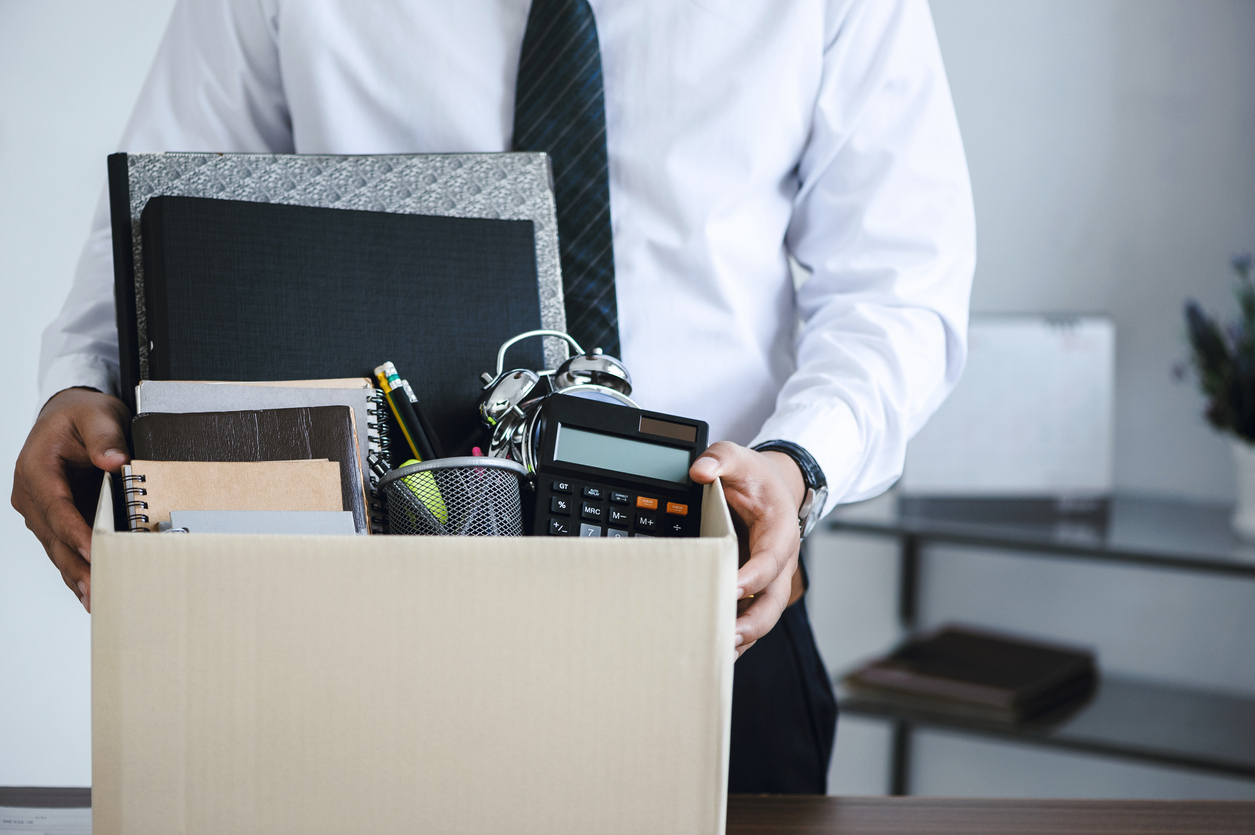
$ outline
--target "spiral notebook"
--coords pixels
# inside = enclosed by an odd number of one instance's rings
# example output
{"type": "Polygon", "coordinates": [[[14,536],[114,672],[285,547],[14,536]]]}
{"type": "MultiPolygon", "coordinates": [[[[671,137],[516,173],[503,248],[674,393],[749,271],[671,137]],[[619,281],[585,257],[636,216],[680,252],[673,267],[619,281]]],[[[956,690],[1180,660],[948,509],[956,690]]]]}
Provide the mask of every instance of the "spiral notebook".
{"type": "Polygon", "coordinates": [[[173,511],[197,510],[343,511],[340,464],[334,461],[319,460],[241,462],[191,461],[154,461],[138,459],[123,467],[122,480],[129,525],[132,531],[156,531],[162,522],[169,522],[173,511]]]}
{"type": "MultiPolygon", "coordinates": [[[[390,442],[383,394],[366,378],[347,378],[335,380],[314,380],[289,383],[253,384],[146,380],[139,383],[135,390],[137,412],[190,413],[292,408],[311,406],[348,406],[353,410],[358,438],[367,442],[359,445],[359,465],[364,483],[370,484],[371,497],[377,499],[377,479],[369,465],[370,453],[375,452],[385,461],[389,460],[390,442]]],[[[372,516],[380,512],[375,506],[372,516]]]]}
{"type": "MultiPolygon", "coordinates": [[[[153,412],[137,415],[132,422],[133,456],[139,460],[196,462],[278,462],[323,459],[338,463],[341,504],[331,509],[352,511],[358,533],[368,533],[373,526],[365,481],[359,467],[358,443],[352,410],[344,406],[312,406],[296,408],[186,413],[182,414],[153,412]]],[[[297,492],[304,488],[298,481],[285,485],[286,489],[297,492]]]]}

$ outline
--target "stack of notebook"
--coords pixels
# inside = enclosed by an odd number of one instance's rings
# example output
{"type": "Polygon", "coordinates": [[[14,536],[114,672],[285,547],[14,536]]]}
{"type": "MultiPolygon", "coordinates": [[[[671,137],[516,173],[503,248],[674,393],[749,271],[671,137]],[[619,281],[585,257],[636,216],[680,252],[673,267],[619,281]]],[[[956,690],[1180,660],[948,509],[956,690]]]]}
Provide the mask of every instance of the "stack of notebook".
{"type": "Polygon", "coordinates": [[[1001,723],[1016,723],[1049,716],[1063,716],[1086,702],[1096,688],[1098,674],[1093,653],[1083,649],[1011,637],[965,627],[949,626],[910,640],[889,655],[872,661],[845,677],[843,684],[850,697],[896,709],[941,714],[960,718],[1001,723]]]}
{"type": "MultiPolygon", "coordinates": [[[[539,329],[566,330],[549,157],[536,153],[348,156],[276,154],[116,154],[109,158],[109,190],[114,246],[115,296],[124,400],[135,394],[134,454],[120,499],[133,529],[238,529],[243,513],[350,513],[356,533],[381,528],[382,511],[374,496],[374,475],[400,463],[388,453],[386,426],[395,425],[367,378],[383,356],[422,376],[411,378],[432,438],[440,437],[446,455],[469,455],[483,434],[477,411],[481,373],[492,368],[500,344],[519,333],[539,329]],[[340,503],[333,508],[326,491],[331,468],[337,466],[340,503]],[[216,512],[218,517],[185,517],[188,525],[175,524],[174,512],[216,512]],[[289,385],[256,381],[349,377],[289,385]]],[[[556,368],[566,355],[561,340],[519,345],[510,360],[529,368],[556,368]]]]}
{"type": "MultiPolygon", "coordinates": [[[[382,356],[414,374],[410,382],[449,455],[469,455],[481,432],[477,411],[481,373],[491,370],[500,344],[519,333],[540,328],[566,330],[548,158],[543,154],[474,154],[349,157],[296,155],[120,154],[110,157],[110,191],[114,238],[115,295],[124,398],[143,380],[252,381],[369,376],[382,356]]],[[[548,341],[522,343],[511,354],[511,361],[528,368],[555,367],[563,359],[548,341]]],[[[136,414],[151,407],[131,402],[136,414]]]]}
{"type": "Polygon", "coordinates": [[[125,469],[122,478],[129,529],[251,532],[328,531],[338,528],[334,517],[291,515],[336,513],[349,517],[352,532],[367,534],[380,523],[374,499],[374,476],[367,461],[387,450],[386,430],[380,429],[378,393],[366,378],[259,385],[146,381],[137,386],[136,399],[141,410],[132,423],[133,460],[125,469]],[[216,511],[208,517],[194,512],[216,511]]]}

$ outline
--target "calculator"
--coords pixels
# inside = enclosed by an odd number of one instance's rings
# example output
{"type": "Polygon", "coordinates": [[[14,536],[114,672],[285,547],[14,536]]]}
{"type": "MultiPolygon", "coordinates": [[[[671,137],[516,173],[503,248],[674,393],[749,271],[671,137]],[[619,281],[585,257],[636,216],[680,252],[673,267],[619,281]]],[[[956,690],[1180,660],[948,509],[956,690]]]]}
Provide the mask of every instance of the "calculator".
{"type": "Polygon", "coordinates": [[[537,430],[536,485],[533,535],[596,537],[694,537],[699,535],[703,486],[688,479],[690,464],[707,448],[708,426],[703,422],[570,395],[555,394],[546,398],[537,430]]]}

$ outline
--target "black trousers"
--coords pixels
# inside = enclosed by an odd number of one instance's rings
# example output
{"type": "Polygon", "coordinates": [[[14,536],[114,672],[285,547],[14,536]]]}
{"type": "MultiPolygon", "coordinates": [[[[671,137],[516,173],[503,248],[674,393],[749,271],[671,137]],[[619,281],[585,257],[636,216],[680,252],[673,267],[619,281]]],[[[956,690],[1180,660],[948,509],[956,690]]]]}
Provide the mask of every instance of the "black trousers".
{"type": "Polygon", "coordinates": [[[837,707],[833,689],[815,643],[803,598],[784,612],[778,624],[734,664],[729,793],[826,794],[827,774],[835,738],[837,707]]]}

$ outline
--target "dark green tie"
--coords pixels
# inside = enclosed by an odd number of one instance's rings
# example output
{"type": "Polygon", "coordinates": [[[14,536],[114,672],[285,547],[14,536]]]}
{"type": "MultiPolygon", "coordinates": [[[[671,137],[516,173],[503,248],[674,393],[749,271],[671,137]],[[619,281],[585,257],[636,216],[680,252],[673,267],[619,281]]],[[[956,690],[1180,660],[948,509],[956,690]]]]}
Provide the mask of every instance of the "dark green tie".
{"type": "Polygon", "coordinates": [[[517,151],[547,151],[552,159],[568,332],[589,352],[597,346],[616,357],[620,352],[615,291],[603,90],[599,45],[594,17],[587,0],[533,0],[521,51],[515,103],[514,146],[517,151]]]}

